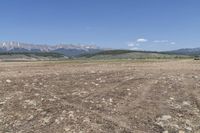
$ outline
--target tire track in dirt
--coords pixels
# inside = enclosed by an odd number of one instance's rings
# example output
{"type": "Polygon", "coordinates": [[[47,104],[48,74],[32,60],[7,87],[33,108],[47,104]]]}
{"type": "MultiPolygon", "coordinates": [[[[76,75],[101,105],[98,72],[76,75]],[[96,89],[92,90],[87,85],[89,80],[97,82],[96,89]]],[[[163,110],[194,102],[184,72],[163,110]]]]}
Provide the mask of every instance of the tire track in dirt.
{"type": "Polygon", "coordinates": [[[196,85],[196,81],[195,83],[194,79],[187,79],[187,82],[184,82],[184,85],[186,89],[185,90],[191,97],[195,104],[198,110],[200,111],[200,99],[199,95],[200,93],[199,89],[196,85]],[[193,90],[191,91],[192,90],[187,90],[189,88],[193,90]]]}
{"type": "MultiPolygon", "coordinates": [[[[120,119],[120,116],[110,116],[103,113],[99,113],[98,111],[91,110],[81,105],[67,102],[66,100],[63,100],[61,103],[68,106],[72,106],[72,107],[83,111],[84,112],[88,112],[99,117],[105,121],[107,121],[118,127],[118,128],[126,130],[128,132],[136,132],[141,133],[144,131],[135,130],[137,129],[132,129],[127,123],[120,119]]],[[[148,95],[152,85],[153,81],[151,78],[151,80],[146,78],[133,78],[135,79],[130,79],[122,82],[120,83],[114,87],[111,88],[113,89],[117,87],[120,88],[126,87],[127,85],[129,86],[133,84],[135,85],[135,82],[142,81],[140,80],[144,80],[146,81],[142,83],[142,87],[139,88],[141,88],[139,94],[138,99],[137,99],[134,101],[133,102],[134,105],[137,106],[144,101],[146,96],[148,95]]],[[[140,83],[139,84],[140,86],[140,83]]],[[[125,100],[126,102],[126,99],[125,100]]]]}
{"type": "Polygon", "coordinates": [[[140,94],[137,99],[133,102],[133,104],[138,105],[140,105],[143,101],[147,100],[145,99],[147,96],[147,95],[151,94],[149,93],[152,88],[152,87],[154,84],[153,85],[153,80],[151,80],[153,79],[149,80],[142,84],[142,86],[140,88],[140,93],[139,91],[140,94]]]}
{"type": "MultiPolygon", "coordinates": [[[[121,119],[120,120],[120,116],[111,116],[107,115],[104,113],[98,113],[100,112],[93,110],[89,110],[91,109],[87,108],[80,104],[69,103],[68,101],[64,100],[63,99],[61,103],[64,105],[70,106],[77,109],[82,110],[84,112],[88,112],[101,118],[102,120],[107,121],[119,128],[122,129],[126,130],[128,132],[136,132],[141,133],[144,131],[138,131],[140,130],[133,129],[121,119]]],[[[136,84],[140,85],[141,84],[141,80],[145,80],[146,81],[142,83],[142,89],[143,87],[145,88],[140,90],[140,94],[139,99],[138,99],[132,103],[136,104],[134,105],[139,105],[141,102],[145,100],[146,95],[148,95],[148,94],[151,89],[151,85],[153,81],[146,78],[140,77],[142,78],[135,78],[127,80],[124,81],[113,87],[109,87],[111,88],[107,90],[109,91],[112,90],[116,88],[121,88],[129,86],[133,84],[135,85],[135,82],[139,82],[136,84]]],[[[128,99],[124,99],[125,101],[128,99]]],[[[105,92],[108,93],[110,92],[105,92]]],[[[102,90],[101,91],[102,93],[102,90]]]]}
{"type": "MultiPolygon", "coordinates": [[[[153,85],[154,87],[155,81],[154,83],[155,79],[151,78],[147,78],[141,77],[139,78],[135,78],[127,80],[116,86],[113,88],[128,88],[133,85],[136,86],[134,87],[138,89],[136,90],[140,90],[136,93],[138,94],[137,97],[139,97],[135,100],[131,102],[133,103],[130,104],[138,105],[145,100],[147,99],[144,99],[148,96],[147,95],[151,94],[149,93],[152,87],[153,85]],[[139,83],[136,83],[137,82],[139,83]]],[[[128,96],[127,98],[129,98],[128,96]]]]}
{"type": "MultiPolygon", "coordinates": [[[[119,106],[118,110],[122,110],[120,111],[122,114],[121,114],[115,117],[120,118],[122,117],[123,119],[118,121],[124,121],[125,124],[131,129],[135,132],[134,130],[137,129],[143,129],[138,127],[133,126],[136,124],[137,126],[137,122],[142,123],[142,121],[145,119],[141,120],[133,121],[135,119],[130,119],[130,116],[126,113],[134,115],[133,110],[133,109],[138,108],[142,109],[145,104],[143,103],[148,101],[150,100],[146,98],[151,95],[150,91],[151,93],[152,88],[155,84],[155,79],[151,78],[136,78],[138,79],[134,79],[128,80],[121,85],[120,88],[125,87],[125,88],[130,86],[133,85],[137,88],[137,93],[136,91],[137,96],[136,98],[134,97],[129,97],[129,96],[121,102],[127,103],[127,101],[129,101],[128,104],[123,105],[119,105],[119,106]],[[123,114],[123,116],[120,116],[123,114]],[[126,117],[125,118],[125,120],[124,118],[123,117],[126,117]],[[132,112],[129,112],[130,111],[132,112]]],[[[148,125],[154,125],[154,123],[149,123],[148,121],[148,125]]],[[[145,128],[144,130],[140,132],[146,132],[145,128]]]]}
{"type": "Polygon", "coordinates": [[[91,110],[84,107],[80,105],[72,103],[70,103],[66,101],[64,101],[60,102],[64,105],[73,107],[74,108],[81,110],[84,112],[90,113],[94,116],[95,115],[101,118],[102,120],[110,122],[114,125],[116,125],[118,128],[123,129],[127,132],[132,132],[130,128],[125,125],[122,124],[117,120],[111,117],[101,113],[99,113],[96,111],[91,110]]]}

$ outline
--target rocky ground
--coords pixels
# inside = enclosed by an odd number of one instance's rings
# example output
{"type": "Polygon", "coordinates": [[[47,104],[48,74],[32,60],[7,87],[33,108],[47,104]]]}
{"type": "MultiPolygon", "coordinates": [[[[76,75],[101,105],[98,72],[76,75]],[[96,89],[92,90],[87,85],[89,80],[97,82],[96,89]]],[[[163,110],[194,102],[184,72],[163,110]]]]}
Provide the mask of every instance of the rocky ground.
{"type": "Polygon", "coordinates": [[[108,62],[97,61],[85,62],[81,61],[65,62],[0,62],[0,133],[92,133],[127,133],[131,132],[136,133],[200,133],[200,61],[186,60],[174,61],[160,61],[142,62],[134,61],[108,62]]]}

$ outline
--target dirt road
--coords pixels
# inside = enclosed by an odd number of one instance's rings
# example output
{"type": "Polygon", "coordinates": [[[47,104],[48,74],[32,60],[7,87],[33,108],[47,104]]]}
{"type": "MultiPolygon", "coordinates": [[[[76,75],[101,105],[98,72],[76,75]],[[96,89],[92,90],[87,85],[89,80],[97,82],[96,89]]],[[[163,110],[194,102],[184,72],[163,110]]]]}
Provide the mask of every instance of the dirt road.
{"type": "Polygon", "coordinates": [[[115,133],[113,132],[127,133],[131,132],[136,133],[178,133],[191,132],[200,133],[200,62],[191,60],[179,60],[174,61],[167,61],[135,62],[131,61],[113,62],[78,62],[25,62],[0,62],[0,133],[78,133],[115,133]]]}

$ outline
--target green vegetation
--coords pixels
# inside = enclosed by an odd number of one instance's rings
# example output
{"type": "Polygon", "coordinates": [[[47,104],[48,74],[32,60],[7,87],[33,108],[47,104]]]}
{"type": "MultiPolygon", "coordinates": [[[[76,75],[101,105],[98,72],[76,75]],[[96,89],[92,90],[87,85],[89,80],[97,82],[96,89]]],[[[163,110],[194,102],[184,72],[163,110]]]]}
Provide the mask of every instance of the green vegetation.
{"type": "Polygon", "coordinates": [[[89,54],[84,54],[79,56],[82,57],[89,57],[87,58],[99,55],[117,55],[131,53],[136,51],[128,50],[105,50],[107,51],[102,51],[97,53],[89,54]]]}
{"type": "Polygon", "coordinates": [[[99,60],[104,59],[180,59],[193,58],[190,56],[184,55],[180,55],[170,54],[159,52],[143,51],[139,51],[123,50],[109,50],[107,51],[103,51],[98,53],[92,54],[88,54],[80,56],[80,58],[85,59],[101,59],[99,60]]]}
{"type": "MultiPolygon", "coordinates": [[[[144,60],[149,59],[147,60],[156,59],[187,59],[192,58],[197,60],[199,57],[198,58],[193,56],[183,55],[179,55],[168,53],[157,52],[147,51],[141,51],[123,50],[109,50],[105,51],[102,51],[97,53],[91,54],[85,54],[78,57],[71,57],[67,59],[84,60],[144,60]]],[[[23,59],[29,59],[33,58],[38,59],[44,59],[44,60],[49,58],[50,59],[66,59],[64,55],[60,53],[52,52],[0,52],[0,59],[23,59]]]]}
{"type": "Polygon", "coordinates": [[[197,56],[197,54],[194,58],[194,60],[200,60],[200,56],[197,56]]]}
{"type": "Polygon", "coordinates": [[[42,57],[46,57],[59,58],[64,57],[64,55],[59,53],[47,52],[2,52],[1,54],[0,52],[0,56],[3,55],[13,56],[18,55],[24,55],[28,57],[38,56],[42,57]]]}

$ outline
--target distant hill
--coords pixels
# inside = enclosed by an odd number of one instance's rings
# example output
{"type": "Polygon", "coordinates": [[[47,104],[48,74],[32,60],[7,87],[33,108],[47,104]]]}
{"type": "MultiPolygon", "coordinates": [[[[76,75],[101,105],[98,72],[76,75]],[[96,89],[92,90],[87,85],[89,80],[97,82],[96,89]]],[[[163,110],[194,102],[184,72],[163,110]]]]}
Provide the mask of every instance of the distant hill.
{"type": "Polygon", "coordinates": [[[1,54],[3,52],[27,52],[25,53],[32,52],[47,52],[60,53],[68,57],[72,57],[81,55],[82,54],[87,54],[99,52],[103,50],[93,45],[79,45],[67,44],[49,45],[37,45],[25,43],[16,42],[12,41],[8,41],[10,42],[0,42],[0,50],[1,54]]]}
{"type": "Polygon", "coordinates": [[[67,58],[63,55],[59,53],[43,52],[2,52],[4,53],[0,53],[0,61],[29,61],[44,60],[60,60],[65,59],[67,58]]]}
{"type": "Polygon", "coordinates": [[[200,48],[184,48],[186,49],[181,49],[170,51],[165,52],[171,54],[185,55],[195,56],[199,56],[200,54],[200,48]]]}
{"type": "Polygon", "coordinates": [[[178,55],[170,53],[171,54],[159,52],[145,51],[140,51],[124,50],[107,50],[109,51],[104,51],[92,54],[89,54],[81,55],[80,58],[85,59],[162,59],[179,58],[191,58],[190,56],[184,55],[178,55]]]}

